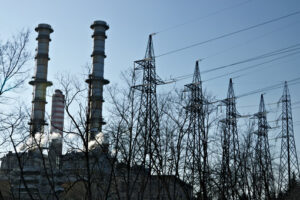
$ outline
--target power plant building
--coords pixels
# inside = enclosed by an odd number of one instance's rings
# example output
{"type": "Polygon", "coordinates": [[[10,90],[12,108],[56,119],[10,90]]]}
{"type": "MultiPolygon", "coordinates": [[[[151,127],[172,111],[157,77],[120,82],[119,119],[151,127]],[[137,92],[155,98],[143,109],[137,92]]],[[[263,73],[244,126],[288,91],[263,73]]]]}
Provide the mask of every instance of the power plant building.
{"type": "MultiPolygon", "coordinates": [[[[127,170],[122,163],[112,164],[113,160],[109,148],[109,144],[105,136],[102,132],[102,127],[105,123],[102,114],[103,100],[103,86],[110,82],[104,78],[104,67],[106,30],[110,29],[105,21],[95,21],[91,26],[93,33],[92,70],[86,82],[88,86],[87,124],[89,132],[88,142],[93,143],[93,147],[88,151],[75,151],[63,153],[64,121],[65,96],[61,90],[56,90],[52,97],[52,105],[50,126],[49,143],[48,145],[41,144],[42,140],[41,138],[46,136],[44,128],[47,124],[45,119],[46,91],[47,88],[53,84],[47,79],[49,56],[49,44],[51,40],[50,35],[53,31],[52,27],[47,24],[39,24],[35,31],[38,33],[37,40],[38,45],[36,50],[35,63],[35,72],[30,83],[33,87],[33,94],[31,118],[29,123],[30,127],[30,131],[28,141],[24,144],[20,151],[10,152],[1,158],[0,181],[0,193],[3,199],[18,199],[22,200],[33,199],[85,199],[87,192],[85,185],[86,180],[90,180],[91,186],[92,199],[102,199],[103,196],[109,196],[109,199],[128,199],[124,190],[123,174],[129,171],[127,170]],[[114,183],[109,183],[112,175],[112,166],[114,166],[114,183]],[[99,137],[103,138],[100,143],[97,139],[99,137]]],[[[151,175],[151,182],[144,185],[137,184],[136,188],[132,191],[131,199],[167,199],[169,194],[165,191],[171,191],[177,199],[192,199],[192,187],[180,180],[174,176],[157,176],[151,175]],[[143,197],[139,192],[141,187],[144,187],[145,194],[143,197]]],[[[130,170],[134,174],[139,166],[130,170]]],[[[147,177],[147,169],[143,169],[143,174],[147,177]]]]}

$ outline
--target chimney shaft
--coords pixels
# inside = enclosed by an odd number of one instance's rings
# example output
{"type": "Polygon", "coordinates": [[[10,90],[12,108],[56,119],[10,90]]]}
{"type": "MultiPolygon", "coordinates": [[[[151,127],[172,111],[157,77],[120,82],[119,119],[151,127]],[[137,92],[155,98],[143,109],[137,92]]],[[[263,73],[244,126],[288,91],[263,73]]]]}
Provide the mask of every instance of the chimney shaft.
{"type": "Polygon", "coordinates": [[[63,133],[64,121],[64,109],[65,101],[63,93],[59,90],[55,90],[55,92],[52,97],[52,101],[51,122],[51,127],[50,134],[51,141],[49,147],[49,158],[52,167],[60,168],[61,163],[60,162],[62,154],[63,133]]]}
{"type": "Polygon", "coordinates": [[[50,132],[52,133],[56,133],[60,134],[61,138],[63,136],[64,118],[64,105],[65,98],[61,90],[55,90],[55,92],[52,97],[52,102],[51,121],[51,128],[50,132]]]}
{"type": "Polygon", "coordinates": [[[46,88],[53,84],[47,80],[48,62],[49,58],[48,53],[49,49],[50,35],[53,31],[50,25],[46,24],[39,24],[35,31],[38,32],[38,36],[36,39],[38,42],[38,46],[36,50],[36,54],[35,58],[36,62],[35,74],[32,81],[28,83],[33,86],[33,93],[32,110],[30,123],[30,130],[32,137],[38,132],[42,133],[44,130],[44,125],[46,125],[45,118],[45,114],[46,94],[46,88]]]}
{"type": "Polygon", "coordinates": [[[89,75],[89,79],[86,81],[89,85],[89,114],[88,118],[89,136],[89,140],[94,140],[96,134],[102,131],[102,127],[105,123],[102,117],[102,105],[104,101],[103,98],[103,85],[107,84],[110,82],[104,78],[104,58],[106,57],[105,52],[105,42],[106,36],[105,31],[109,29],[109,27],[106,22],[102,21],[96,21],[90,26],[94,31],[92,37],[94,40],[93,52],[91,56],[92,58],[92,74],[89,75]]]}

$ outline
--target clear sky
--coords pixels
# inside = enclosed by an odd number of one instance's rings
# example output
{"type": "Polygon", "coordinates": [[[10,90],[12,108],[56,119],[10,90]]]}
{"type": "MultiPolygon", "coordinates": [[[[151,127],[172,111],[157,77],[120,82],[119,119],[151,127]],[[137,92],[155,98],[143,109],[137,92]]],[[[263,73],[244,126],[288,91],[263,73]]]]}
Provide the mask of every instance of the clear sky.
{"type": "MultiPolygon", "coordinates": [[[[113,83],[120,83],[120,72],[134,66],[132,61],[143,58],[145,51],[148,34],[174,27],[154,36],[154,50],[157,55],[247,27],[300,10],[300,0],[294,0],[155,0],[63,0],[25,0],[0,0],[1,9],[0,16],[0,39],[5,40],[24,27],[32,30],[30,46],[33,52],[36,45],[34,28],[40,23],[49,23],[53,28],[52,41],[50,45],[49,80],[54,80],[57,73],[83,74],[83,65],[91,62],[92,43],[90,26],[94,20],[104,20],[111,26],[107,33],[108,37],[106,44],[105,77],[113,83]]],[[[300,14],[295,16],[219,40],[172,54],[157,58],[156,62],[158,75],[163,79],[193,73],[195,60],[208,57],[200,63],[200,70],[205,70],[231,63],[299,43],[300,27],[300,14]]],[[[250,70],[247,75],[234,79],[235,94],[240,94],[295,78],[300,76],[300,56],[299,54],[250,70]]],[[[202,83],[204,87],[219,99],[226,97],[229,76],[218,79],[202,83]]],[[[240,114],[257,113],[260,93],[239,99],[237,104],[240,114]],[[258,105],[251,107],[242,107],[248,105],[258,105]]],[[[293,111],[295,134],[298,151],[300,151],[300,109],[298,104],[293,111]]],[[[203,80],[232,71],[251,64],[251,63],[201,75],[203,80]]],[[[282,93],[282,89],[269,91],[265,95],[266,104],[278,101],[282,93]]],[[[293,102],[300,101],[300,84],[289,87],[293,102]]],[[[24,101],[31,102],[31,86],[26,86],[27,90],[22,93],[24,101]]],[[[192,79],[187,79],[176,83],[176,87],[181,88],[192,79]]],[[[275,137],[281,130],[275,129],[270,132],[270,137],[275,137]]],[[[160,86],[159,91],[166,91],[173,86],[160,86]]],[[[271,120],[277,119],[273,113],[267,117],[271,120]]],[[[267,106],[268,109],[276,109],[276,106],[267,106]]],[[[35,62],[32,62],[32,70],[35,62]]]]}

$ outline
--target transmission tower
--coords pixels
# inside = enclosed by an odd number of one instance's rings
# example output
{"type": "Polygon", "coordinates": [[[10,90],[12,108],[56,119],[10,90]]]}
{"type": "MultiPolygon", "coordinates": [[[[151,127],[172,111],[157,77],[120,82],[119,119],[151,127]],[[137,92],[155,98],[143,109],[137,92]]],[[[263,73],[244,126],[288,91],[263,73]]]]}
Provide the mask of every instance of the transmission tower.
{"type": "Polygon", "coordinates": [[[261,96],[259,110],[254,116],[258,118],[258,125],[257,138],[255,148],[255,156],[254,165],[255,163],[254,170],[255,168],[254,175],[253,185],[255,190],[253,191],[254,199],[270,199],[274,198],[274,180],[272,167],[271,160],[268,137],[268,130],[270,127],[267,122],[266,110],[265,107],[263,93],[261,96]]]}
{"type": "Polygon", "coordinates": [[[290,94],[288,88],[287,82],[285,81],[283,94],[280,100],[282,107],[281,121],[282,121],[282,134],[280,159],[279,176],[279,191],[283,192],[294,186],[293,185],[295,179],[299,177],[299,168],[297,155],[294,137],[293,124],[291,104],[291,99],[290,94]]]}
{"type": "Polygon", "coordinates": [[[227,98],[222,101],[226,106],[226,118],[220,121],[222,124],[222,129],[223,133],[222,138],[222,154],[221,177],[221,199],[227,200],[228,199],[238,199],[238,193],[239,175],[239,156],[240,158],[237,126],[237,117],[239,117],[236,108],[236,98],[234,92],[233,86],[232,79],[230,79],[228,91],[227,98]]]}
{"type": "Polygon", "coordinates": [[[204,98],[202,90],[202,85],[199,67],[199,62],[196,60],[196,64],[192,83],[185,85],[186,92],[189,92],[189,98],[188,105],[185,107],[189,116],[189,124],[188,129],[186,149],[184,171],[184,177],[187,182],[193,186],[197,186],[193,188],[199,199],[208,199],[208,191],[207,187],[208,183],[208,165],[207,142],[207,134],[205,130],[205,125],[204,98]]]}
{"type": "Polygon", "coordinates": [[[145,58],[134,62],[135,65],[134,70],[141,70],[143,75],[142,80],[142,84],[133,86],[134,89],[141,91],[140,102],[140,107],[138,116],[137,133],[140,139],[140,143],[138,148],[140,149],[139,154],[140,164],[149,169],[151,174],[154,172],[159,173],[162,168],[162,162],[160,152],[160,138],[159,121],[157,99],[156,90],[156,86],[163,83],[157,76],[156,74],[155,59],[153,46],[152,35],[149,35],[149,38],[146,51],[145,58]]]}

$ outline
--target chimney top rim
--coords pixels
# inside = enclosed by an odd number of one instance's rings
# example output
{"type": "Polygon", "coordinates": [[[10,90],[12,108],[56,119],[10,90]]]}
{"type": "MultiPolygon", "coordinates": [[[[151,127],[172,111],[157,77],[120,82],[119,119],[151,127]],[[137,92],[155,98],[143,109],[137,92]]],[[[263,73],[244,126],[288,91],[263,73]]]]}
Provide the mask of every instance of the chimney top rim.
{"type": "Polygon", "coordinates": [[[107,29],[105,30],[109,29],[109,25],[104,21],[100,20],[96,20],[96,22],[95,20],[91,26],[90,25],[91,29],[94,29],[94,27],[99,26],[103,26],[107,29]]]}
{"type": "Polygon", "coordinates": [[[35,29],[36,33],[37,31],[38,33],[39,29],[49,29],[51,34],[53,31],[53,30],[51,26],[51,25],[44,23],[40,23],[42,24],[38,24],[38,25],[35,29]]]}
{"type": "Polygon", "coordinates": [[[59,93],[62,94],[62,91],[58,89],[57,90],[56,88],[55,93],[59,93]]]}

